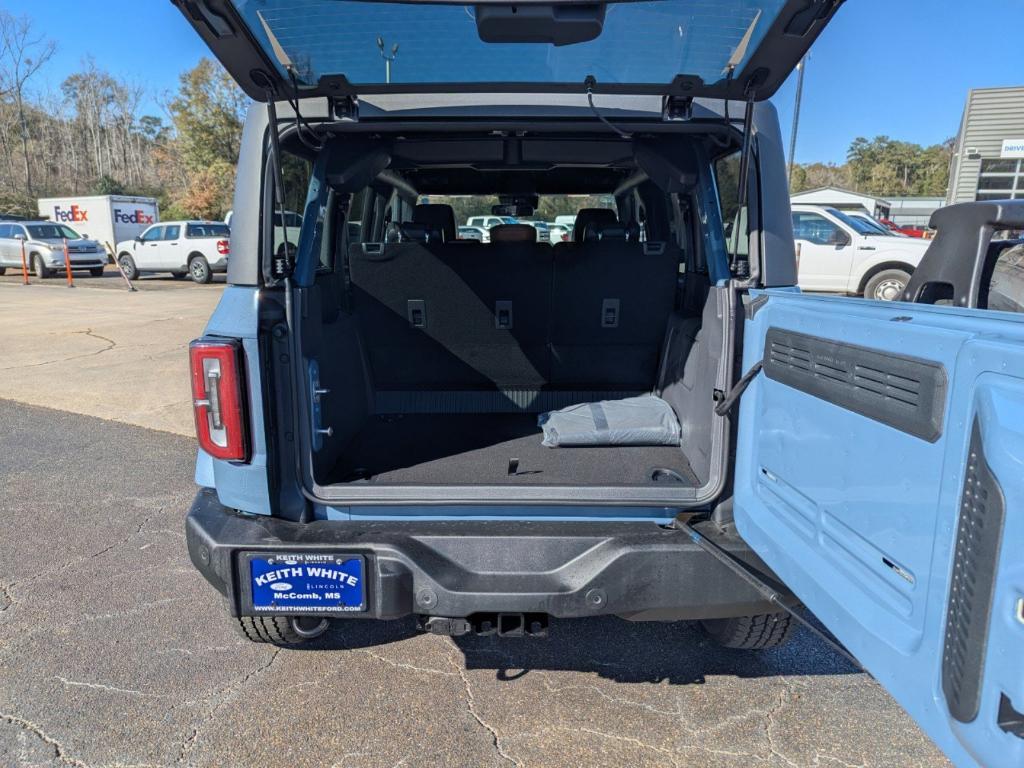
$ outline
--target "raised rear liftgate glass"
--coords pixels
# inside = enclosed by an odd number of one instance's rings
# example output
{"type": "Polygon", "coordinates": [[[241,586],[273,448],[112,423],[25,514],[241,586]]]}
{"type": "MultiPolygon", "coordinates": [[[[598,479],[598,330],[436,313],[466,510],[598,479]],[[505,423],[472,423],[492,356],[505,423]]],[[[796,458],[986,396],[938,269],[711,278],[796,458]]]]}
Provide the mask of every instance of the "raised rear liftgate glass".
{"type": "MultiPolygon", "coordinates": [[[[589,74],[601,84],[670,84],[677,75],[697,76],[709,84],[723,79],[731,65],[738,73],[759,45],[784,4],[784,0],[656,0],[610,3],[605,6],[603,27],[595,40],[556,46],[549,43],[491,43],[481,40],[474,6],[332,0],[232,0],[262,48],[269,53],[277,43],[290,61],[300,84],[314,84],[325,75],[342,75],[353,85],[396,84],[463,83],[494,83],[581,84],[589,74]]],[[[573,5],[557,7],[556,12],[570,12],[573,5]]]]}

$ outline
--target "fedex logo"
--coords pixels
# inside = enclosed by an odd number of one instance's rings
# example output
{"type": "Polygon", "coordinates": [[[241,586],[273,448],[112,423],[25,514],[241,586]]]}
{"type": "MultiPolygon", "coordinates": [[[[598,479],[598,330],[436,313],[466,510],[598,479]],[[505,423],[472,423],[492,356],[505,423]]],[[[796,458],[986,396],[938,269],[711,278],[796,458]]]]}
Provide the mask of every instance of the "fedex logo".
{"type": "Polygon", "coordinates": [[[72,205],[67,210],[58,205],[54,207],[54,220],[62,222],[88,222],[88,212],[77,205],[72,205]]]}
{"type": "Polygon", "coordinates": [[[147,213],[141,209],[137,209],[133,211],[125,211],[115,208],[114,211],[114,218],[118,223],[141,224],[150,224],[154,223],[154,215],[147,213]]]}

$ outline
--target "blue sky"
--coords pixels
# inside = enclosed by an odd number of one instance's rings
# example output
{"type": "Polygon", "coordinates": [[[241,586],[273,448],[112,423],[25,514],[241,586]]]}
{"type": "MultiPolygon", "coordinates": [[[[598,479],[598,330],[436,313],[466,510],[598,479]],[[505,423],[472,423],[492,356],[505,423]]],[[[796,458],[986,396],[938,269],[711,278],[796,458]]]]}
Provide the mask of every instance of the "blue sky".
{"type": "MultiPolygon", "coordinates": [[[[1016,0],[848,0],[813,48],[805,79],[804,98],[796,157],[799,162],[841,162],[853,137],[883,135],[924,144],[936,143],[955,135],[969,88],[1024,84],[1024,64],[1017,42],[1020,17],[1013,10],[1016,0]]],[[[41,77],[54,87],[90,53],[101,68],[149,88],[151,112],[158,113],[157,95],[175,89],[178,75],[204,55],[205,48],[177,9],[167,0],[47,0],[44,13],[38,0],[0,0],[5,11],[34,18],[39,29],[58,42],[58,52],[41,77]]],[[[791,124],[795,77],[791,78],[775,97],[787,143],[791,124]]]]}

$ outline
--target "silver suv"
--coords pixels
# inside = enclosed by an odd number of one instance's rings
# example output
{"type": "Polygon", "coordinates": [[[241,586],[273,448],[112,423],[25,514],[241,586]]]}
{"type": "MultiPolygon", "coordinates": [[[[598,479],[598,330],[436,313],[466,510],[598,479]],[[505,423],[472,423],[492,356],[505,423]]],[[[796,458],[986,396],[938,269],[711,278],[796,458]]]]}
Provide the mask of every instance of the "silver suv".
{"type": "Polygon", "coordinates": [[[21,269],[23,247],[26,264],[41,279],[49,278],[56,272],[65,271],[66,265],[63,242],[67,241],[68,259],[73,270],[88,270],[91,276],[101,277],[107,260],[107,253],[98,242],[84,238],[78,233],[66,225],[47,221],[20,221],[16,222],[0,222],[0,276],[9,268],[21,269]]]}

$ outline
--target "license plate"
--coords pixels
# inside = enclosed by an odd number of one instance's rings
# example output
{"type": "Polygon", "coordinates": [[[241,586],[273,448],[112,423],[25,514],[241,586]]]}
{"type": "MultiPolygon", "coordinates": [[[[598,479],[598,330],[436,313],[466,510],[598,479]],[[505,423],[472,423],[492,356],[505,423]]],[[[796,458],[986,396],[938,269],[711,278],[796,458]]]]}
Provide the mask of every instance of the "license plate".
{"type": "Polygon", "coordinates": [[[363,556],[314,553],[286,553],[280,554],[256,553],[248,555],[251,602],[254,613],[281,613],[288,614],[356,612],[365,610],[366,595],[364,573],[364,560],[363,556]]]}

